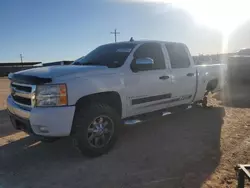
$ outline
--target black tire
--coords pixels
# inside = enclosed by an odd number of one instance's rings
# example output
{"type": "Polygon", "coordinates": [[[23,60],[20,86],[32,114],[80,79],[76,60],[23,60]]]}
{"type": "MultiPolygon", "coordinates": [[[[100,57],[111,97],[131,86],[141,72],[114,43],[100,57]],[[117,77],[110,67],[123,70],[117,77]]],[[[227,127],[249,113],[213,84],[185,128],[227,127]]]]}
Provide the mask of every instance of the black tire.
{"type": "Polygon", "coordinates": [[[202,101],[202,106],[203,108],[207,108],[208,107],[207,104],[208,104],[207,97],[204,97],[202,101]]]}
{"type": "MultiPolygon", "coordinates": [[[[80,150],[82,154],[91,157],[96,157],[102,155],[106,153],[112,148],[115,143],[117,139],[121,124],[121,119],[114,109],[109,106],[105,104],[92,104],[89,106],[81,107],[77,109],[75,114],[73,126],[75,130],[74,133],[73,137],[75,146],[80,150]],[[97,147],[93,146],[96,141],[97,137],[101,136],[99,135],[97,136],[92,140],[96,140],[92,143],[89,139],[93,135],[98,133],[89,132],[90,126],[96,126],[96,124],[92,123],[97,121],[97,118],[102,118],[100,117],[106,118],[111,121],[109,127],[112,123],[113,130],[112,128],[112,137],[111,134],[106,137],[110,137],[105,141],[105,135],[101,142],[103,143],[103,147],[97,147]],[[104,144],[104,142],[107,142],[107,143],[104,144]]],[[[98,144],[99,146],[100,141],[98,138],[98,144]]]]}

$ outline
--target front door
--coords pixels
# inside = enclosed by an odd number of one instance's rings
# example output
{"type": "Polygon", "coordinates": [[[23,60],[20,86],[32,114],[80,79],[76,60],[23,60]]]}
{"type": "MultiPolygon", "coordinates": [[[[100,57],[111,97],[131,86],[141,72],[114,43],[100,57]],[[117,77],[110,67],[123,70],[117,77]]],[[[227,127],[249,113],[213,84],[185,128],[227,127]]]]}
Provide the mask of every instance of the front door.
{"type": "Polygon", "coordinates": [[[140,69],[135,73],[131,68],[131,73],[126,77],[125,81],[129,88],[126,90],[127,96],[127,114],[128,116],[146,113],[161,109],[167,107],[168,103],[166,101],[170,100],[172,95],[171,87],[172,85],[171,81],[171,77],[169,74],[169,69],[167,69],[162,50],[163,46],[157,43],[144,43],[135,51],[134,55],[134,59],[131,63],[136,63],[136,59],[143,58],[151,58],[155,63],[150,67],[145,69],[145,67],[140,69]]]}

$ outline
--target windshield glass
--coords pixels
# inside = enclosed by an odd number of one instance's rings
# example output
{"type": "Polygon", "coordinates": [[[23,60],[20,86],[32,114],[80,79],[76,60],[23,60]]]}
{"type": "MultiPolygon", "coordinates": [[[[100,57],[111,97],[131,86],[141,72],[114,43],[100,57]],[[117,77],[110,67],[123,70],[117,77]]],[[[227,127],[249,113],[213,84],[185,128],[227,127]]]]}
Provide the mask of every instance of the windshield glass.
{"type": "Polygon", "coordinates": [[[116,44],[109,44],[100,46],[95,49],[85,56],[80,58],[73,62],[73,65],[97,65],[110,67],[114,68],[122,66],[129,55],[131,51],[132,51],[136,44],[132,43],[118,43],[116,44]]]}

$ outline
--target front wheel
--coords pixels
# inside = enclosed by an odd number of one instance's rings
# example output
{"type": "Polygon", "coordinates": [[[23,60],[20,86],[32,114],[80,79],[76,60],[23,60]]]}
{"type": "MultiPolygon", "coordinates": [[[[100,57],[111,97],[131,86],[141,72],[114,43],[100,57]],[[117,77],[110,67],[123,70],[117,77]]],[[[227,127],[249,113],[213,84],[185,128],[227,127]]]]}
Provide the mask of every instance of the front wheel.
{"type": "Polygon", "coordinates": [[[75,115],[74,124],[75,129],[74,140],[77,147],[83,154],[92,157],[96,157],[108,152],[112,147],[116,141],[121,123],[121,119],[114,109],[109,106],[105,104],[92,104],[91,106],[86,108],[82,107],[77,110],[75,115]]]}

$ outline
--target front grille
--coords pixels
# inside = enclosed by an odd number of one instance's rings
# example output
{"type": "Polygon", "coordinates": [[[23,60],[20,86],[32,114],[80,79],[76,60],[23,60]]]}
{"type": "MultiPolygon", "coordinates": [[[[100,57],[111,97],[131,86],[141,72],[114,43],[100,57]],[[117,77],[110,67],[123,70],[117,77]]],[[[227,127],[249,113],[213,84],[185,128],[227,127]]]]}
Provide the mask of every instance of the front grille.
{"type": "Polygon", "coordinates": [[[27,92],[31,92],[32,88],[29,86],[18,85],[17,83],[11,83],[11,86],[16,88],[18,90],[27,92]]]}
{"type": "Polygon", "coordinates": [[[32,108],[34,105],[34,97],[33,97],[35,93],[35,85],[22,84],[14,82],[12,82],[11,85],[11,95],[16,104],[20,105],[20,107],[28,108],[32,108]]]}
{"type": "Polygon", "coordinates": [[[12,96],[14,100],[15,101],[20,104],[24,104],[25,105],[31,106],[31,99],[27,99],[19,96],[12,96]]]}

